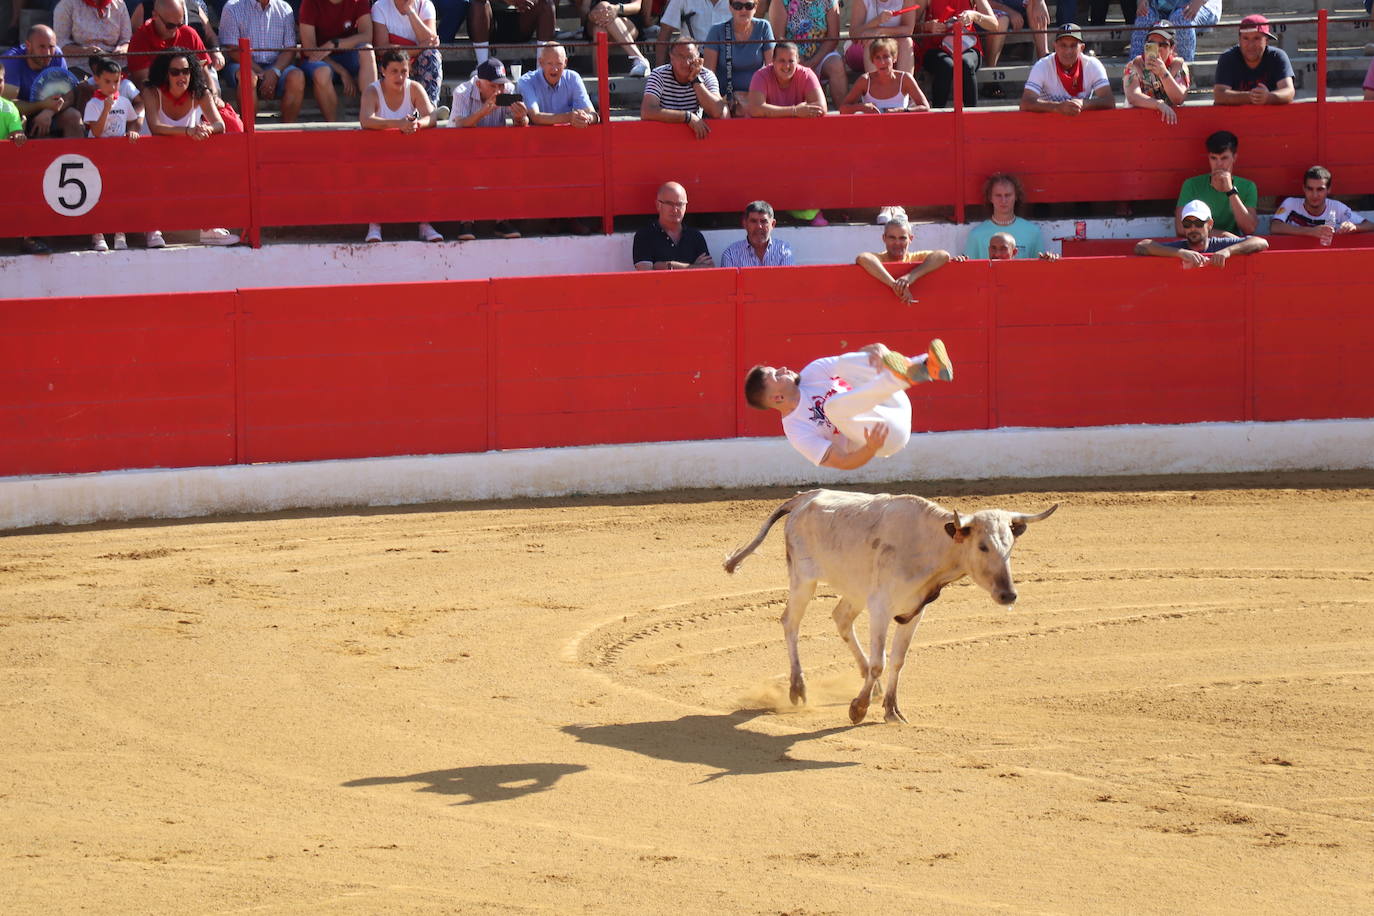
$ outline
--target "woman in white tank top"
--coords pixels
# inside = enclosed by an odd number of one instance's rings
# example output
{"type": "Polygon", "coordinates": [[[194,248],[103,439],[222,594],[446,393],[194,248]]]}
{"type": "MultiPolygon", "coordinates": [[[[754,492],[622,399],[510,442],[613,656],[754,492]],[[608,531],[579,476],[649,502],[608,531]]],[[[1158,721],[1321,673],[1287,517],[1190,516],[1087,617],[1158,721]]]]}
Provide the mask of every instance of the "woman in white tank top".
{"type": "MultiPolygon", "coordinates": [[[[144,108],[143,134],[156,136],[187,137],[198,141],[224,132],[225,126],[216,100],[197,56],[189,54],[158,55],[150,67],[148,82],[142,92],[144,108]]],[[[233,245],[240,241],[240,237],[222,228],[200,230],[200,242],[207,245],[233,245]]],[[[159,230],[147,232],[146,243],[148,248],[160,248],[166,245],[159,230]]]]}
{"type": "MultiPolygon", "coordinates": [[[[378,63],[381,75],[378,80],[366,87],[362,94],[359,119],[362,129],[379,131],[398,130],[402,136],[412,135],[419,130],[434,127],[436,123],[435,111],[428,95],[420,84],[409,79],[409,58],[406,53],[394,49],[381,53],[378,63]]],[[[443,237],[428,223],[419,223],[420,238],[425,241],[443,241],[443,237]]],[[[381,242],[381,227],[379,223],[370,223],[365,242],[381,242]]]]}
{"type": "Polygon", "coordinates": [[[929,111],[929,103],[911,73],[893,68],[897,52],[897,44],[892,38],[880,38],[872,41],[869,46],[870,71],[856,80],[840,108],[841,113],[879,113],[893,111],[929,111]]]}

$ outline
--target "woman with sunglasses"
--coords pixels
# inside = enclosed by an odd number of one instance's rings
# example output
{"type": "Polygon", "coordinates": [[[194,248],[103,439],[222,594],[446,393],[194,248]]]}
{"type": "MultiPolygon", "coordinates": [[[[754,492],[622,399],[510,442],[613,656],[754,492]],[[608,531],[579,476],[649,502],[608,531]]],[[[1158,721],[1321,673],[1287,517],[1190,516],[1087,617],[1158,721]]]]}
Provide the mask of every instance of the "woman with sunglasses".
{"type": "Polygon", "coordinates": [[[1155,23],[1149,30],[1142,54],[1131,60],[1123,71],[1123,89],[1129,106],[1158,110],[1164,123],[1172,125],[1177,123],[1176,107],[1184,103],[1190,80],[1189,69],[1182,56],[1175,53],[1174,29],[1168,20],[1155,23]]]}
{"type": "MultiPolygon", "coordinates": [[[[144,133],[155,136],[184,136],[198,141],[225,131],[225,125],[203,69],[196,55],[186,48],[172,47],[167,53],[157,55],[152,63],[142,96],[144,107],[144,133]]],[[[200,230],[200,243],[207,245],[232,245],[239,243],[240,237],[222,228],[200,230]]],[[[146,233],[147,248],[162,248],[166,244],[159,230],[146,233]]]]}
{"type": "Polygon", "coordinates": [[[775,38],[770,21],[753,17],[757,4],[756,0],[730,0],[731,18],[727,22],[713,25],[707,34],[707,42],[702,49],[706,68],[712,70],[730,103],[732,117],[747,116],[748,92],[753,75],[762,68],[772,64],[775,38]],[[752,42],[748,44],[732,44],[732,42],[752,42]]]}

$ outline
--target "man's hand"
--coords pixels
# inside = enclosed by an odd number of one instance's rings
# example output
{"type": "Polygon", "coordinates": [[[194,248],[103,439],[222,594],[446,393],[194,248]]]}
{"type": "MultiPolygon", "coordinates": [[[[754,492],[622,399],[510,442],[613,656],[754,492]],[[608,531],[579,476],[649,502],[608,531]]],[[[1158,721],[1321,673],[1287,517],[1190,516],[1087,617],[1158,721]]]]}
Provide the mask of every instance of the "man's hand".
{"type": "Polygon", "coordinates": [[[477,113],[481,117],[485,117],[495,111],[498,107],[494,96],[484,100],[481,107],[477,113]]]}
{"type": "Polygon", "coordinates": [[[693,263],[693,267],[702,268],[710,268],[715,266],[714,262],[708,252],[705,252],[698,256],[693,263]]]}
{"type": "Polygon", "coordinates": [[[1312,234],[1324,245],[1329,245],[1333,237],[1337,230],[1328,224],[1324,224],[1311,228],[1315,231],[1312,234]]]}
{"type": "Polygon", "coordinates": [[[1269,89],[1261,83],[1249,91],[1250,104],[1263,105],[1268,104],[1268,99],[1271,94],[1269,89]]]}
{"type": "Polygon", "coordinates": [[[354,77],[345,68],[340,74],[342,91],[344,96],[348,98],[353,98],[359,96],[359,87],[354,77]]]}
{"type": "Polygon", "coordinates": [[[1162,100],[1158,100],[1159,110],[1161,114],[1162,121],[1167,125],[1176,125],[1178,121],[1178,115],[1171,105],[1166,101],[1162,100]]]}
{"type": "Polygon", "coordinates": [[[1359,231],[1357,225],[1349,221],[1343,221],[1335,230],[1336,233],[1342,234],[1359,231]]]}
{"type": "Polygon", "coordinates": [[[1186,248],[1180,250],[1179,255],[1183,262],[1183,267],[1186,269],[1205,267],[1209,261],[1208,257],[1204,254],[1186,248]]]}
{"type": "Polygon", "coordinates": [[[1056,111],[1067,116],[1076,116],[1082,113],[1083,107],[1083,101],[1079,99],[1069,99],[1058,103],[1055,107],[1056,111]]]}
{"type": "Polygon", "coordinates": [[[889,430],[886,423],[878,423],[873,428],[865,430],[865,443],[863,448],[869,452],[870,457],[878,452],[885,443],[888,436],[889,430]]]}
{"type": "Polygon", "coordinates": [[[1233,187],[1232,174],[1228,171],[1220,169],[1212,172],[1210,182],[1213,189],[1223,193],[1229,192],[1233,187]]]}
{"type": "Polygon", "coordinates": [[[517,123],[524,123],[528,121],[528,111],[523,102],[518,101],[513,103],[508,107],[513,120],[517,123]]]}
{"type": "Polygon", "coordinates": [[[1038,254],[1038,260],[1052,261],[1056,261],[1061,258],[1061,254],[1053,252],[1043,251],[1038,254]]]}
{"type": "MultiPolygon", "coordinates": [[[[825,113],[825,109],[818,105],[807,103],[799,103],[791,108],[793,116],[803,118],[822,117],[825,113]]],[[[873,109],[876,114],[877,112],[876,106],[869,105],[873,109]]]]}
{"type": "Polygon", "coordinates": [[[697,79],[702,71],[704,64],[704,58],[700,57],[696,57],[691,61],[688,79],[689,84],[697,79]]]}
{"type": "Polygon", "coordinates": [[[892,291],[899,300],[906,304],[911,304],[918,301],[912,295],[910,287],[910,279],[906,276],[894,279],[892,291]]]}
{"type": "Polygon", "coordinates": [[[689,118],[687,124],[694,132],[696,139],[701,140],[706,139],[710,132],[710,128],[706,123],[704,118],[694,115],[689,118]]]}
{"type": "Polygon", "coordinates": [[[1211,254],[1209,259],[1210,265],[1219,269],[1224,268],[1227,260],[1230,257],[1231,249],[1227,248],[1211,254]]]}
{"type": "Polygon", "coordinates": [[[279,79],[277,72],[271,69],[266,69],[259,76],[257,96],[265,100],[269,100],[275,97],[276,90],[279,79]]]}
{"type": "MultiPolygon", "coordinates": [[[[52,109],[46,108],[32,118],[33,133],[35,137],[45,137],[49,135],[54,114],[52,109]]],[[[106,107],[108,108],[111,100],[106,100],[106,107]]]]}
{"type": "Polygon", "coordinates": [[[580,109],[574,109],[570,114],[570,119],[568,123],[573,127],[578,128],[584,128],[594,124],[594,117],[587,111],[580,109]]]}

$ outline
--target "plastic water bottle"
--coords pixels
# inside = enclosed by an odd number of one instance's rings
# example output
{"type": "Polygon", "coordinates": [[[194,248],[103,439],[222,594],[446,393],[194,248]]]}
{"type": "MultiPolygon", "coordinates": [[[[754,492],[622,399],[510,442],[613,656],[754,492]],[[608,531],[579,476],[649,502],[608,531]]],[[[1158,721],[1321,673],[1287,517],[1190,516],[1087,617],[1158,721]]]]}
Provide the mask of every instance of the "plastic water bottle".
{"type": "Polygon", "coordinates": [[[1324,220],[1325,225],[1331,227],[1332,231],[1332,235],[1323,235],[1320,243],[1324,246],[1330,246],[1334,238],[1334,234],[1338,225],[1336,215],[1333,209],[1329,207],[1324,220]]]}

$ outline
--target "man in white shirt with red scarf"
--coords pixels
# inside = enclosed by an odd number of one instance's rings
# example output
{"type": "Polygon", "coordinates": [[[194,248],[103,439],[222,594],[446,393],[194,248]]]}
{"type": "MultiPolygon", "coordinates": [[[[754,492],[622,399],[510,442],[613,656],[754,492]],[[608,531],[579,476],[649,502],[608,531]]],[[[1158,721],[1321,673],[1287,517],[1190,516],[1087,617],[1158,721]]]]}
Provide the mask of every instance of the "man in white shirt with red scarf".
{"type": "Polygon", "coordinates": [[[1081,27],[1070,23],[1060,27],[1055,38],[1053,52],[1037,61],[1030,71],[1020,102],[1021,111],[1044,113],[1054,112],[1073,117],[1088,109],[1109,109],[1115,107],[1115,98],[1104,66],[1097,58],[1083,54],[1084,44],[1081,27]]]}

